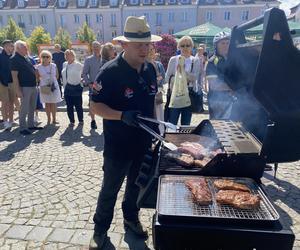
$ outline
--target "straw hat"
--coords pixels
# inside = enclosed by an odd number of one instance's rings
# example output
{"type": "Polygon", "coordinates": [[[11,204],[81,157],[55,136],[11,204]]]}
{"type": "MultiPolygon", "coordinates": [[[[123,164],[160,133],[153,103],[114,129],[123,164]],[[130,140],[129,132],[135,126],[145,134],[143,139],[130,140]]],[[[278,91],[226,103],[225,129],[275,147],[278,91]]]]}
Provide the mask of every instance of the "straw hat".
{"type": "Polygon", "coordinates": [[[155,42],[160,41],[163,39],[159,36],[155,35],[151,35],[150,27],[149,26],[144,16],[138,17],[133,16],[129,16],[126,20],[124,28],[124,34],[123,36],[119,36],[113,39],[114,40],[118,41],[131,42],[155,42]]]}

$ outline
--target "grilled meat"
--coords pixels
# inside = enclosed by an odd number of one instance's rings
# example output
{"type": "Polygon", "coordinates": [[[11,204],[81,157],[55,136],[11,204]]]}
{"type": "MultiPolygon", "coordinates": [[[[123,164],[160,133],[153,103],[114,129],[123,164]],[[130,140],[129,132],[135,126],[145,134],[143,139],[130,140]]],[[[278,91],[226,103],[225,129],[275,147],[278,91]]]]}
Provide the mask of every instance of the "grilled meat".
{"type": "Polygon", "coordinates": [[[204,167],[211,159],[206,157],[205,157],[201,160],[196,160],[198,159],[194,160],[194,164],[193,165],[200,168],[204,167]]]}
{"type": "Polygon", "coordinates": [[[185,184],[188,188],[191,191],[194,202],[200,205],[208,205],[212,203],[212,197],[206,181],[204,178],[201,178],[197,180],[189,180],[185,181],[185,184]]]}
{"type": "Polygon", "coordinates": [[[180,144],[180,148],[179,146],[178,149],[179,152],[188,154],[192,156],[196,159],[203,159],[205,151],[206,151],[204,147],[198,143],[190,142],[185,142],[180,144]]]}
{"type": "Polygon", "coordinates": [[[214,181],[214,185],[217,189],[222,190],[234,190],[246,192],[250,192],[250,190],[246,185],[238,183],[235,182],[230,180],[225,180],[222,179],[214,181]]]}
{"type": "Polygon", "coordinates": [[[233,190],[220,190],[216,195],[216,200],[219,204],[230,205],[236,208],[243,209],[254,209],[259,208],[260,204],[260,199],[259,195],[255,195],[248,193],[250,192],[245,192],[233,190]]]}
{"type": "Polygon", "coordinates": [[[174,161],[178,164],[182,166],[190,167],[191,166],[194,164],[194,158],[191,156],[190,155],[177,152],[170,152],[165,155],[166,157],[167,158],[174,161]]]}

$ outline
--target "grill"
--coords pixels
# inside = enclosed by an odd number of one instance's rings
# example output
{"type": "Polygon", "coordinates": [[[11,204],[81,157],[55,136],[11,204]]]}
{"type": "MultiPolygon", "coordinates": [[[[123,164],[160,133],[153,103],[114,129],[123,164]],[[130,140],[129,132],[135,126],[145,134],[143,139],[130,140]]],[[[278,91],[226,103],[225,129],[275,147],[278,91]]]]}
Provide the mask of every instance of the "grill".
{"type": "Polygon", "coordinates": [[[210,220],[221,220],[240,221],[241,223],[248,222],[267,223],[276,221],[280,218],[273,206],[257,183],[250,179],[246,178],[231,178],[209,177],[205,177],[212,195],[213,202],[211,205],[201,206],[194,203],[190,192],[185,185],[184,182],[191,179],[196,180],[202,177],[178,175],[162,175],[159,180],[159,184],[157,208],[158,217],[160,221],[170,221],[180,219],[197,221],[210,220]],[[215,179],[230,179],[242,184],[246,184],[251,190],[252,194],[260,195],[261,201],[260,207],[257,209],[238,209],[228,205],[221,205],[217,204],[215,197],[217,191],[213,184],[215,179]]]}

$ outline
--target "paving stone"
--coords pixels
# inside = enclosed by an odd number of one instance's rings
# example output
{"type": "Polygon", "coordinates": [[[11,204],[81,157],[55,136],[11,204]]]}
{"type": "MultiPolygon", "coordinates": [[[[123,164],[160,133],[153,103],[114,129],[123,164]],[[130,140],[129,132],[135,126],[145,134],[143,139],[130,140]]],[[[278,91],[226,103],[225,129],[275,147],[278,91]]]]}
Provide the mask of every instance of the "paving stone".
{"type": "Polygon", "coordinates": [[[68,243],[73,235],[75,231],[75,230],[68,229],[64,229],[56,228],[51,234],[48,238],[48,241],[61,242],[63,242],[68,243]]]}
{"type": "Polygon", "coordinates": [[[41,241],[45,241],[48,235],[52,232],[53,228],[41,227],[37,226],[27,235],[26,240],[41,241]]]}
{"type": "Polygon", "coordinates": [[[0,236],[7,231],[10,227],[10,225],[6,224],[0,224],[0,236]]]}
{"type": "Polygon", "coordinates": [[[93,235],[93,230],[76,230],[76,231],[71,240],[70,243],[82,245],[88,245],[93,235]]]}
{"type": "Polygon", "coordinates": [[[26,235],[33,229],[33,226],[18,225],[14,225],[6,232],[5,237],[9,238],[18,239],[25,239],[26,235]]]}

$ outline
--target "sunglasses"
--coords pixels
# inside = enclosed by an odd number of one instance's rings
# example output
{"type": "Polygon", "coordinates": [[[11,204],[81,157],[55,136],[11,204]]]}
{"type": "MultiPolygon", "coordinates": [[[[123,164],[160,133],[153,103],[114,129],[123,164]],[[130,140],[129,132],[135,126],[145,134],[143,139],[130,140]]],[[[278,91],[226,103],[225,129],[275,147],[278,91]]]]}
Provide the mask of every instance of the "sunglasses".
{"type": "Polygon", "coordinates": [[[48,56],[42,56],[42,58],[51,58],[48,56]]]}
{"type": "Polygon", "coordinates": [[[187,48],[191,47],[191,45],[185,44],[186,45],[182,45],[179,47],[183,48],[187,48]]]}

